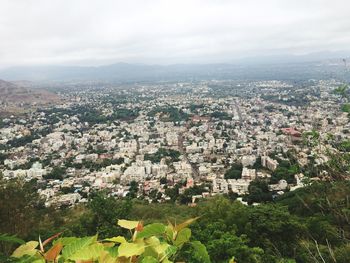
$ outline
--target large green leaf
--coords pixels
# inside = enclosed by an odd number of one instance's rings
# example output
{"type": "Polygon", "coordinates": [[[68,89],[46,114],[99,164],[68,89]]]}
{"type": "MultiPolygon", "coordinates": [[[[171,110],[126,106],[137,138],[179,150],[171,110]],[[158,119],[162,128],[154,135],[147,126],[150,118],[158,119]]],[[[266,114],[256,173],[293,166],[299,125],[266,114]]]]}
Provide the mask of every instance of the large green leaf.
{"type": "Polygon", "coordinates": [[[106,252],[107,251],[110,256],[114,258],[118,257],[118,247],[106,247],[104,248],[106,252]]]}
{"type": "Polygon", "coordinates": [[[177,247],[181,246],[185,243],[188,242],[191,236],[191,230],[189,228],[185,228],[181,230],[180,230],[177,236],[175,242],[174,240],[174,245],[178,246],[177,247]]]}
{"type": "Polygon", "coordinates": [[[154,247],[159,245],[160,244],[160,240],[156,237],[154,236],[152,236],[144,240],[147,246],[154,247]]]}
{"type": "Polygon", "coordinates": [[[68,246],[67,245],[76,241],[80,240],[80,238],[74,237],[64,237],[57,239],[53,241],[53,245],[58,244],[56,243],[60,243],[64,246],[68,246]]]}
{"type": "Polygon", "coordinates": [[[145,248],[144,244],[140,243],[123,243],[119,246],[118,251],[118,256],[121,257],[128,257],[140,255],[144,252],[145,248]]]}
{"type": "Polygon", "coordinates": [[[107,241],[117,243],[123,243],[127,242],[125,238],[122,236],[118,236],[116,237],[108,238],[103,241],[107,241]]]}
{"type": "Polygon", "coordinates": [[[36,248],[39,244],[39,242],[37,241],[30,241],[26,243],[17,248],[13,253],[12,256],[17,258],[21,257],[25,255],[29,255],[31,256],[35,255],[37,251],[36,248]]]}
{"type": "Polygon", "coordinates": [[[176,236],[174,230],[174,228],[170,223],[167,227],[166,225],[165,233],[168,240],[170,241],[174,240],[176,236]]]}
{"type": "Polygon", "coordinates": [[[170,257],[176,254],[177,250],[178,250],[176,246],[172,246],[170,245],[166,250],[166,257],[170,257]]]}
{"type": "Polygon", "coordinates": [[[141,232],[137,233],[137,238],[148,238],[148,237],[160,235],[164,233],[165,231],[165,225],[164,225],[160,223],[153,223],[155,224],[150,224],[144,227],[144,228],[141,232]]]}
{"type": "Polygon", "coordinates": [[[193,247],[195,251],[195,255],[200,258],[201,262],[205,263],[209,263],[211,262],[206,248],[200,241],[194,241],[190,243],[193,247]]]}
{"type": "Polygon", "coordinates": [[[136,228],[138,226],[139,222],[140,221],[136,221],[122,220],[118,220],[118,223],[117,224],[123,228],[131,230],[132,229],[136,228]]]}
{"type": "Polygon", "coordinates": [[[94,236],[90,237],[86,237],[79,239],[76,240],[70,243],[63,248],[62,254],[65,259],[68,259],[78,251],[86,247],[87,247],[94,242],[96,242],[97,238],[97,236],[94,236]]]}
{"type": "Polygon", "coordinates": [[[104,251],[104,247],[102,244],[98,243],[94,243],[77,251],[72,255],[68,258],[71,260],[76,260],[74,261],[83,260],[96,260],[100,257],[102,252],[104,251]]]}

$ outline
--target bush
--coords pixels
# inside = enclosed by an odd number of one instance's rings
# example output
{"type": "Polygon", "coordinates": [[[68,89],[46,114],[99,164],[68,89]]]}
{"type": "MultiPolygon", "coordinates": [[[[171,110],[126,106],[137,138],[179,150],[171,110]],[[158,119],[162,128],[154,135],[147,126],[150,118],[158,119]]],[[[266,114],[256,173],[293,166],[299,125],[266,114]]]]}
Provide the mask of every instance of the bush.
{"type": "Polygon", "coordinates": [[[136,221],[118,220],[118,226],[122,228],[130,231],[131,236],[118,236],[99,240],[97,235],[80,238],[74,237],[58,237],[61,233],[57,234],[43,242],[39,241],[30,241],[20,246],[13,252],[12,257],[16,259],[20,262],[31,262],[44,263],[49,261],[60,262],[94,262],[139,262],[146,263],[169,262],[176,259],[178,254],[185,245],[190,245],[199,261],[205,263],[210,263],[209,256],[205,247],[200,241],[190,241],[191,235],[191,231],[187,226],[198,218],[193,218],[177,225],[169,222],[168,225],[155,223],[144,226],[141,221],[136,221]],[[44,249],[51,241],[53,241],[50,249],[44,249]]]}

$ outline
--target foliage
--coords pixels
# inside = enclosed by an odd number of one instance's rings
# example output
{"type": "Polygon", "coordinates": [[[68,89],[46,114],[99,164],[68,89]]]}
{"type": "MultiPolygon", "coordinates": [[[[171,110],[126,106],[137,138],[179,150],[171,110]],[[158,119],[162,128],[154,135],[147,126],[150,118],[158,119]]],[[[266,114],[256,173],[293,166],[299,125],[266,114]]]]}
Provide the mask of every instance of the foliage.
{"type": "Polygon", "coordinates": [[[243,167],[242,164],[238,163],[233,163],[229,170],[227,170],[224,176],[225,179],[240,179],[241,177],[243,167]]]}
{"type": "Polygon", "coordinates": [[[270,183],[278,183],[280,179],[281,180],[283,179],[287,181],[287,183],[292,184],[290,183],[295,183],[295,179],[294,175],[298,173],[299,173],[300,169],[298,164],[296,163],[292,164],[291,162],[287,161],[280,161],[278,166],[276,170],[272,173],[270,181],[270,183]]]}
{"type": "Polygon", "coordinates": [[[177,255],[185,244],[190,244],[198,258],[205,263],[210,262],[210,258],[204,245],[198,241],[190,241],[191,235],[191,231],[187,226],[198,218],[192,218],[178,225],[169,222],[167,226],[159,223],[151,224],[144,226],[141,221],[118,220],[117,224],[121,227],[131,232],[131,238],[127,238],[119,236],[98,240],[98,235],[80,238],[74,237],[62,237],[54,240],[51,248],[47,250],[43,247],[50,242],[52,238],[45,242],[30,241],[20,246],[12,253],[12,257],[18,259],[18,262],[28,262],[28,260],[38,262],[56,261],[61,262],[76,262],[87,261],[110,262],[140,262],[144,263],[151,262],[170,262],[176,259],[177,255]]]}
{"type": "Polygon", "coordinates": [[[224,120],[228,120],[232,119],[228,114],[227,112],[220,111],[216,111],[212,113],[211,114],[210,116],[217,119],[224,120]]]}
{"type": "Polygon", "coordinates": [[[24,242],[23,240],[19,238],[14,235],[2,234],[0,234],[0,242],[7,242],[12,243],[23,244],[24,242]]]}
{"type": "MultiPolygon", "coordinates": [[[[11,235],[17,235],[21,238],[28,238],[34,228],[38,228],[40,223],[37,219],[43,210],[43,203],[38,195],[34,186],[36,182],[26,182],[16,179],[6,181],[0,178],[0,233],[7,233],[8,235],[4,235],[0,238],[3,242],[6,236],[8,241],[11,235]]],[[[0,251],[6,253],[12,248],[13,244],[8,242],[4,243],[0,243],[0,251]]]]}
{"type": "Polygon", "coordinates": [[[344,98],[347,98],[348,96],[349,87],[346,85],[342,85],[338,87],[334,90],[334,91],[335,94],[339,95],[344,98]]]}
{"type": "MultiPolygon", "coordinates": [[[[247,206],[237,201],[232,201],[222,196],[218,196],[201,201],[194,207],[173,203],[149,204],[139,200],[118,200],[103,193],[96,193],[91,196],[89,204],[58,210],[43,208],[33,183],[27,183],[16,180],[1,184],[0,193],[0,233],[6,233],[10,236],[15,234],[20,238],[26,240],[37,239],[39,234],[44,239],[58,232],[63,232],[64,237],[56,238],[50,248],[50,242],[44,244],[44,255],[51,259],[60,250],[60,257],[69,242],[84,240],[74,245],[90,256],[100,253],[101,247],[115,258],[121,243],[133,243],[134,233],[116,224],[117,219],[124,218],[138,222],[140,218],[146,223],[143,229],[135,238],[145,240],[151,235],[156,237],[160,242],[165,242],[172,247],[176,247],[189,237],[189,242],[185,242],[169,260],[180,262],[203,262],[206,258],[197,253],[195,249],[202,250],[203,246],[196,244],[195,240],[199,241],[206,247],[212,262],[228,262],[233,258],[238,263],[272,263],[293,262],[300,263],[323,262],[321,257],[327,262],[349,262],[350,217],[349,196],[350,182],[345,180],[339,181],[317,182],[278,197],[269,203],[263,203],[257,206],[247,206]],[[191,231],[178,229],[178,225],[173,224],[173,232],[177,231],[177,239],[171,240],[164,236],[163,228],[168,229],[167,220],[178,222],[201,215],[200,220],[191,223],[191,231]],[[57,244],[57,240],[62,240],[62,248],[57,244]],[[113,247],[105,248],[111,242],[113,247]],[[97,231],[98,239],[94,236],[97,231]]],[[[12,243],[0,242],[0,262],[19,261],[3,257],[14,250],[12,243]]],[[[143,258],[144,262],[157,262],[150,255],[143,258]]],[[[132,251],[137,253],[140,247],[131,245],[132,251]]],[[[26,262],[33,262],[29,254],[26,262]]],[[[40,241],[39,243],[35,249],[40,250],[40,241]]],[[[28,248],[37,243],[29,243],[28,248]]],[[[123,254],[129,251],[122,249],[123,254]]],[[[70,254],[66,250],[65,255],[70,254]]],[[[141,259],[141,255],[135,258],[141,259]]]]}
{"type": "Polygon", "coordinates": [[[342,105],[341,108],[342,111],[348,113],[350,113],[350,104],[348,103],[346,103],[342,105]]]}
{"type": "Polygon", "coordinates": [[[145,154],[144,158],[145,160],[149,160],[154,163],[159,163],[163,157],[164,158],[169,157],[173,163],[179,161],[180,153],[179,151],[174,150],[170,149],[160,148],[156,153],[152,154],[145,154]]]}
{"type": "Polygon", "coordinates": [[[188,114],[187,114],[180,109],[173,107],[157,107],[149,112],[147,116],[151,116],[160,115],[160,119],[163,121],[171,122],[175,122],[186,121],[188,118],[188,114]]]}
{"type": "Polygon", "coordinates": [[[183,194],[179,195],[177,199],[182,204],[186,204],[192,202],[192,196],[197,195],[201,195],[203,192],[207,192],[209,190],[205,189],[205,186],[203,185],[193,185],[195,186],[186,189],[183,194]]]}
{"type": "Polygon", "coordinates": [[[345,140],[341,142],[338,148],[343,151],[346,152],[350,152],[350,140],[345,140]]]}
{"type": "Polygon", "coordinates": [[[256,179],[249,184],[248,191],[249,193],[246,198],[249,205],[255,202],[259,203],[264,202],[272,201],[272,194],[269,190],[268,184],[266,180],[256,179]]]}
{"type": "Polygon", "coordinates": [[[91,197],[91,201],[89,203],[89,207],[92,212],[92,224],[94,227],[90,228],[91,230],[89,234],[91,234],[97,231],[100,237],[104,238],[111,235],[116,234],[120,235],[125,233],[121,228],[115,225],[115,220],[119,218],[126,218],[129,214],[132,208],[131,200],[119,201],[112,197],[108,197],[105,193],[101,192],[102,193],[97,193],[91,197]]]}
{"type": "Polygon", "coordinates": [[[64,176],[65,172],[66,174],[66,170],[65,168],[56,166],[56,167],[53,168],[51,172],[46,175],[43,176],[44,179],[50,179],[59,180],[63,180],[64,176]]]}

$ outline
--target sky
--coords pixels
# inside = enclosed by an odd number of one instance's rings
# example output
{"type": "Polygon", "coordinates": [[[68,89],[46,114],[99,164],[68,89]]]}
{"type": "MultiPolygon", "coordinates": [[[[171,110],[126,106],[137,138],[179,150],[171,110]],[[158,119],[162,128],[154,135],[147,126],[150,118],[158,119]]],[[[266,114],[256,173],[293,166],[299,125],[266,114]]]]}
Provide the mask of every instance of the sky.
{"type": "Polygon", "coordinates": [[[277,56],[300,56],[317,52],[340,52],[350,50],[350,0],[192,0],[0,0],[0,68],[21,65],[99,65],[119,62],[157,64],[192,63],[227,63],[246,58],[277,56]]]}

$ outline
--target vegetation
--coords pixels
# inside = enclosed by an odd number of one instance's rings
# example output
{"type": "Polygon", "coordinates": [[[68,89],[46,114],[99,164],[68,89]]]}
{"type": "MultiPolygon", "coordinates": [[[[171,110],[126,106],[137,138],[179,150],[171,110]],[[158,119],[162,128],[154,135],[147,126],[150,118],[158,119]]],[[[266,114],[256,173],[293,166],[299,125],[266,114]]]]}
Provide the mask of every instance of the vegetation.
{"type": "Polygon", "coordinates": [[[61,119],[66,115],[72,116],[76,115],[81,122],[86,122],[92,125],[101,123],[105,123],[109,121],[124,120],[132,120],[138,116],[138,111],[134,110],[125,109],[121,108],[115,109],[113,113],[109,115],[105,115],[100,112],[92,107],[80,106],[75,106],[71,108],[60,108],[46,109],[42,111],[49,115],[52,124],[57,122],[61,119]]]}
{"type": "Polygon", "coordinates": [[[54,167],[51,172],[46,175],[42,176],[46,179],[63,180],[64,176],[66,172],[66,169],[62,167],[57,167],[59,166],[55,167],[54,167]]]}
{"type": "Polygon", "coordinates": [[[205,263],[210,261],[206,248],[200,241],[190,241],[191,231],[187,226],[198,218],[194,218],[177,225],[170,222],[166,225],[159,223],[155,223],[144,226],[141,221],[118,220],[118,226],[131,232],[127,239],[123,236],[117,236],[99,240],[97,235],[82,238],[70,237],[57,238],[60,233],[49,238],[43,242],[39,241],[30,241],[20,246],[12,253],[12,257],[18,259],[17,262],[45,262],[49,261],[68,262],[94,261],[101,262],[140,262],[144,263],[165,262],[170,262],[176,259],[183,246],[188,245],[194,250],[193,256],[202,262],[205,263]],[[50,250],[44,247],[53,240],[50,250]]]}
{"type": "Polygon", "coordinates": [[[289,184],[294,183],[295,183],[295,179],[294,175],[298,173],[300,169],[297,163],[293,164],[290,163],[292,162],[283,160],[284,161],[280,161],[278,166],[277,168],[272,174],[270,182],[273,183],[278,183],[280,179],[281,181],[282,179],[286,180],[289,184]]]}
{"type": "Polygon", "coordinates": [[[163,121],[170,122],[175,122],[186,121],[188,118],[188,114],[187,114],[180,109],[178,109],[174,107],[157,107],[149,112],[148,115],[149,116],[154,116],[158,114],[159,115],[161,120],[163,121]]]}
{"type": "Polygon", "coordinates": [[[217,111],[213,112],[210,116],[217,119],[224,120],[228,120],[232,119],[228,114],[227,112],[220,111],[217,111]]]}
{"type": "Polygon", "coordinates": [[[341,106],[341,109],[343,112],[350,113],[350,104],[348,103],[344,104],[341,106]]]}
{"type": "Polygon", "coordinates": [[[224,176],[225,179],[240,179],[241,177],[242,172],[243,168],[242,164],[238,163],[233,163],[229,170],[227,170],[224,176]]]}
{"type": "Polygon", "coordinates": [[[248,189],[249,193],[246,199],[249,204],[251,204],[255,202],[259,203],[264,202],[272,201],[272,194],[269,190],[268,184],[266,180],[259,179],[255,179],[257,180],[252,181],[249,186],[248,189]]]}
{"type": "Polygon", "coordinates": [[[173,163],[179,161],[180,153],[179,151],[174,150],[170,149],[160,148],[156,153],[152,154],[145,154],[144,156],[144,160],[149,160],[154,163],[159,163],[163,157],[164,158],[169,157],[173,163]]]}
{"type": "MultiPolygon", "coordinates": [[[[201,216],[200,220],[192,224],[190,242],[197,240],[203,243],[207,249],[211,262],[228,262],[234,255],[236,262],[277,262],[323,262],[321,258],[328,262],[349,262],[350,210],[348,199],[350,183],[346,181],[332,182],[319,182],[286,194],[268,203],[257,206],[246,206],[237,201],[232,201],[222,196],[198,203],[196,208],[173,204],[146,204],[132,199],[118,200],[103,193],[97,193],[91,196],[87,206],[78,206],[74,208],[55,210],[44,207],[35,190],[34,182],[27,183],[15,180],[7,183],[2,182],[0,190],[0,232],[12,237],[15,233],[20,239],[29,240],[37,239],[39,233],[42,238],[47,238],[58,232],[63,232],[60,239],[64,242],[71,236],[82,237],[89,244],[85,246],[96,246],[105,249],[106,238],[114,236],[123,236],[132,245],[132,236],[120,226],[116,224],[117,219],[126,218],[132,220],[142,219],[148,224],[156,224],[170,221],[179,223],[186,218],[201,216]],[[98,232],[98,239],[94,234],[98,232]]],[[[177,261],[194,262],[204,262],[197,258],[192,245],[188,243],[183,245],[174,255],[177,261]]],[[[10,262],[8,257],[13,253],[16,243],[7,243],[0,238],[0,248],[5,262],[10,262]]],[[[261,182],[256,182],[250,188],[251,200],[265,194],[266,186],[261,182]]],[[[158,235],[154,235],[162,242],[166,241],[169,246],[174,246],[171,240],[163,239],[158,235]]],[[[64,249],[69,244],[62,244],[61,257],[64,249]]],[[[44,256],[50,249],[50,243],[45,250],[44,256]]],[[[114,250],[118,250],[118,244],[113,244],[114,250]]],[[[55,240],[52,245],[57,244],[59,239],[55,240]]],[[[79,237],[70,240],[80,241],[79,237]]]]}

